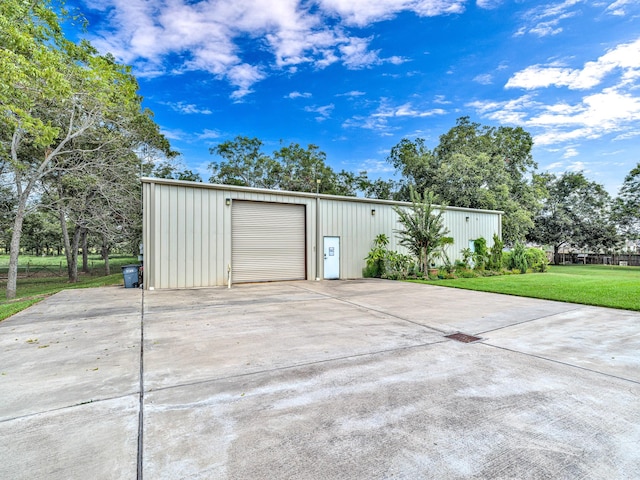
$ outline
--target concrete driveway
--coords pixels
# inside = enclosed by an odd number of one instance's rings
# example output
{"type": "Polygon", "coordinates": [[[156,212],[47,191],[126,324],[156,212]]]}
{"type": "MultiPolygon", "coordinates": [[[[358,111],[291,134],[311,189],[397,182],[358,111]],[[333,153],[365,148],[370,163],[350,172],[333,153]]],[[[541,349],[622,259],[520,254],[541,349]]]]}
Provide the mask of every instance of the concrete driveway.
{"type": "Polygon", "coordinates": [[[276,283],[222,288],[144,292],[120,288],[64,291],[0,324],[0,478],[5,479],[314,479],[518,478],[617,479],[640,478],[640,313],[381,280],[276,283]],[[475,343],[462,343],[444,336],[458,331],[482,338],[475,343]]]}

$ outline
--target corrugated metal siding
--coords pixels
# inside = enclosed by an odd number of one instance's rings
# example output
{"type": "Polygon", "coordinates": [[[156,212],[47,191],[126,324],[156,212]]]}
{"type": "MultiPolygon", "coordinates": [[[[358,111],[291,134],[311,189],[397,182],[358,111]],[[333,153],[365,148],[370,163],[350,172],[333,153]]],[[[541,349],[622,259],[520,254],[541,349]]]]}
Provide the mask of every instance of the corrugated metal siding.
{"type": "Polygon", "coordinates": [[[305,205],[243,201],[235,200],[232,209],[232,277],[234,282],[245,282],[291,280],[306,279],[305,262],[305,205]]]}
{"type": "Polygon", "coordinates": [[[404,251],[402,247],[398,246],[393,230],[396,228],[397,216],[391,205],[371,203],[352,202],[336,200],[320,199],[320,229],[322,236],[336,236],[341,238],[340,266],[341,278],[362,278],[362,270],[366,264],[365,258],[370,250],[375,237],[382,233],[386,234],[390,241],[389,249],[404,251]],[[371,211],[375,209],[375,216],[371,211]]]}
{"type": "MultiPolygon", "coordinates": [[[[232,262],[231,213],[232,207],[226,205],[226,198],[233,202],[242,200],[289,203],[305,206],[308,212],[304,234],[307,239],[315,239],[315,223],[311,220],[315,214],[315,200],[279,194],[268,194],[207,188],[201,188],[197,185],[144,182],[143,241],[145,248],[145,288],[185,288],[227,285],[228,267],[232,262]]],[[[304,267],[310,278],[315,270],[315,244],[309,240],[306,245],[304,267]]]]}
{"type": "MultiPolygon", "coordinates": [[[[340,270],[342,278],[361,278],[366,257],[376,236],[383,232],[390,240],[389,249],[406,252],[399,244],[394,230],[400,227],[392,204],[365,201],[311,196],[206,185],[191,184],[183,182],[144,179],[144,219],[143,240],[145,247],[145,288],[184,288],[227,284],[227,267],[232,261],[232,206],[227,206],[225,200],[264,202],[304,205],[306,210],[305,227],[305,270],[307,279],[323,278],[322,236],[336,236],[341,238],[340,270]],[[320,204],[320,216],[316,219],[316,203],[320,204]],[[372,209],[376,210],[375,216],[370,213],[372,209]]],[[[493,233],[501,233],[500,217],[499,213],[452,209],[445,212],[445,223],[455,241],[448,252],[452,261],[461,257],[460,250],[467,247],[469,241],[483,236],[491,247],[493,233]]]]}
{"type": "Polygon", "coordinates": [[[151,184],[146,186],[145,191],[148,195],[145,204],[145,269],[148,276],[147,285],[156,288],[185,288],[221,284],[225,283],[224,246],[224,193],[211,190],[187,188],[180,186],[151,184]]]}
{"type": "MultiPolygon", "coordinates": [[[[360,278],[366,263],[365,259],[370,250],[377,235],[384,233],[389,238],[389,249],[407,254],[407,250],[399,244],[399,239],[395,232],[402,228],[393,206],[388,204],[364,203],[321,199],[321,231],[323,236],[341,236],[341,278],[360,278]],[[375,208],[375,215],[371,214],[375,208]]],[[[482,236],[487,240],[487,246],[493,246],[493,233],[500,233],[500,214],[471,211],[445,210],[444,225],[450,232],[446,235],[454,238],[454,244],[448,247],[447,253],[452,262],[462,258],[461,250],[468,247],[468,242],[482,236]]]]}

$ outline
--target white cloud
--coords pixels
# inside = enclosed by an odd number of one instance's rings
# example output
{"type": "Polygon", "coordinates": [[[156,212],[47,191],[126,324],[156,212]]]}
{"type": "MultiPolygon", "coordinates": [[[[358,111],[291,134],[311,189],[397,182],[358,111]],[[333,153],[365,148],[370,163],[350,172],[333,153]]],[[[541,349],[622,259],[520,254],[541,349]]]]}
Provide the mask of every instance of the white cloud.
{"type": "Polygon", "coordinates": [[[633,131],[625,132],[618,135],[612,140],[616,141],[625,140],[632,138],[634,138],[640,136],[640,130],[635,130],[633,131]]]}
{"type": "Polygon", "coordinates": [[[169,73],[168,59],[183,58],[182,63],[169,72],[176,74],[195,70],[209,72],[216,78],[227,82],[235,89],[231,96],[238,100],[252,92],[252,87],[265,78],[275,69],[285,69],[294,74],[300,65],[307,64],[319,69],[340,62],[352,70],[387,63],[398,65],[410,60],[397,55],[381,59],[379,51],[370,49],[371,38],[362,38],[347,31],[350,26],[362,26],[393,17],[401,12],[411,12],[420,16],[432,16],[463,12],[465,0],[321,0],[315,2],[304,2],[300,0],[202,0],[198,2],[187,0],[84,0],[89,8],[100,11],[106,22],[90,40],[101,52],[110,52],[122,62],[135,65],[137,76],[154,77],[169,73]],[[247,37],[265,46],[258,60],[247,60],[241,44],[247,37]],[[336,20],[327,22],[327,17],[331,17],[336,20]]]}
{"type": "Polygon", "coordinates": [[[343,127],[348,128],[362,128],[376,131],[380,134],[386,136],[391,135],[391,131],[399,129],[399,127],[390,125],[390,120],[406,118],[424,118],[439,115],[443,115],[447,113],[444,109],[439,108],[423,109],[417,109],[409,102],[398,106],[390,104],[388,99],[382,98],[378,107],[375,111],[367,116],[356,115],[343,123],[343,127]]]}
{"type": "Polygon", "coordinates": [[[166,105],[173,109],[173,110],[183,114],[201,114],[206,115],[213,114],[211,110],[207,108],[201,108],[194,104],[190,104],[183,102],[178,102],[176,103],[163,103],[166,105]]]}
{"type": "Polygon", "coordinates": [[[374,159],[367,159],[358,166],[358,171],[366,171],[368,175],[374,174],[393,173],[395,170],[393,166],[388,162],[384,160],[374,159]]]}
{"type": "Polygon", "coordinates": [[[577,149],[572,147],[570,147],[566,149],[562,157],[564,159],[566,159],[574,157],[579,155],[579,153],[577,149]]]}
{"type": "Polygon", "coordinates": [[[294,91],[285,96],[285,98],[293,99],[300,98],[308,98],[312,97],[312,94],[308,92],[302,92],[294,91]]]}
{"type": "Polygon", "coordinates": [[[587,167],[586,163],[580,161],[576,161],[569,164],[566,168],[567,171],[575,172],[579,172],[581,171],[585,173],[590,173],[590,171],[587,167]]]}
{"type": "Polygon", "coordinates": [[[609,14],[617,16],[623,16],[627,15],[627,11],[625,7],[631,6],[637,4],[637,0],[617,0],[609,5],[606,10],[609,14]]]}
{"type": "Polygon", "coordinates": [[[411,61],[408,59],[403,57],[397,56],[391,56],[393,57],[386,58],[385,61],[392,64],[396,65],[400,65],[409,61],[411,61]]]}
{"type": "Polygon", "coordinates": [[[543,170],[550,170],[563,169],[564,163],[562,162],[555,162],[550,164],[545,167],[543,167],[543,170]]]}
{"type": "Polygon", "coordinates": [[[608,88],[600,92],[583,97],[581,101],[571,105],[565,102],[547,105],[530,95],[504,102],[478,101],[469,103],[468,106],[475,108],[480,115],[501,123],[523,125],[536,132],[534,139],[536,145],[549,145],[588,139],[594,139],[611,134],[623,134],[629,130],[640,115],[640,98],[629,93],[620,92],[614,88],[608,88]]]}
{"type": "Polygon", "coordinates": [[[447,98],[443,95],[436,95],[434,98],[433,102],[437,104],[448,105],[446,104],[451,104],[452,102],[446,99],[447,98]]]}
{"type": "Polygon", "coordinates": [[[475,82],[484,85],[489,85],[493,83],[493,76],[490,74],[479,74],[472,80],[475,82]]]}
{"type": "Polygon", "coordinates": [[[372,117],[384,118],[397,117],[428,117],[436,115],[442,115],[447,112],[441,108],[421,110],[416,110],[410,102],[399,106],[389,106],[384,98],[381,104],[375,113],[372,114],[372,117]]]}
{"type": "Polygon", "coordinates": [[[162,135],[164,135],[167,139],[172,140],[178,141],[183,140],[189,136],[182,130],[180,129],[166,129],[162,128],[161,131],[162,135]]]}
{"type": "Polygon", "coordinates": [[[206,129],[196,137],[200,140],[216,139],[221,137],[222,133],[217,130],[214,130],[206,129]]]}
{"type": "Polygon", "coordinates": [[[368,0],[320,0],[319,3],[324,10],[343,19],[348,24],[362,26],[391,18],[404,11],[412,11],[418,15],[427,17],[448,14],[460,13],[464,11],[465,0],[378,0],[374,1],[368,0]]]}
{"type": "Polygon", "coordinates": [[[378,56],[379,51],[372,51],[368,49],[371,38],[353,38],[347,43],[339,46],[338,48],[342,56],[344,64],[351,69],[358,69],[381,63],[381,61],[378,56]]]}
{"type": "Polygon", "coordinates": [[[488,9],[492,9],[498,7],[502,2],[502,0],[476,0],[476,4],[479,8],[488,9]]]}
{"type": "Polygon", "coordinates": [[[306,112],[316,113],[318,115],[314,118],[319,122],[325,121],[330,118],[331,114],[335,107],[334,103],[328,105],[320,106],[304,107],[306,112]]]}
{"type": "Polygon", "coordinates": [[[367,93],[360,91],[355,90],[348,92],[335,95],[338,97],[344,96],[351,97],[357,97],[365,95],[367,93]]]}
{"type": "Polygon", "coordinates": [[[601,83],[605,77],[618,69],[622,71],[623,79],[628,82],[632,82],[640,76],[640,38],[632,42],[619,45],[605,53],[595,61],[586,62],[581,69],[575,68],[570,68],[558,63],[547,65],[534,65],[515,73],[508,81],[506,85],[507,88],[516,88],[533,89],[543,87],[554,86],[558,87],[565,86],[571,89],[590,89],[601,83]]]}
{"type": "Polygon", "coordinates": [[[565,0],[564,2],[558,3],[552,3],[545,5],[535,7],[524,14],[525,25],[519,28],[515,35],[520,36],[529,33],[541,37],[560,34],[564,29],[559,25],[562,21],[575,15],[577,12],[571,8],[584,2],[581,0],[565,0]]]}

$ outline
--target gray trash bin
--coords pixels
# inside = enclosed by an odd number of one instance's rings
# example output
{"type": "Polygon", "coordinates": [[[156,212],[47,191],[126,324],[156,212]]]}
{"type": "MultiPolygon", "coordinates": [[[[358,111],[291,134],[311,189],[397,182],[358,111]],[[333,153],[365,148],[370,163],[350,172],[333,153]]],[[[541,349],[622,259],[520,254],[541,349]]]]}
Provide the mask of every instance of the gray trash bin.
{"type": "Polygon", "coordinates": [[[124,279],[124,284],[125,288],[138,288],[139,284],[139,265],[126,265],[121,267],[124,279]]]}

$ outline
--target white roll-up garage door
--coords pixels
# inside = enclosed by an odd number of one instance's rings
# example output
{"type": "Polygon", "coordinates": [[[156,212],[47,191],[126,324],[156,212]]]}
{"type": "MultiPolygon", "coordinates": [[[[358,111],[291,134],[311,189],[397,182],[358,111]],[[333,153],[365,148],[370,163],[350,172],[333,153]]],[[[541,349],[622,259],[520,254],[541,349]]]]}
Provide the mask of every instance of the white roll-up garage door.
{"type": "Polygon", "coordinates": [[[232,282],[248,282],[294,280],[302,280],[306,278],[305,259],[305,205],[300,205],[234,200],[232,206],[232,282]]]}

